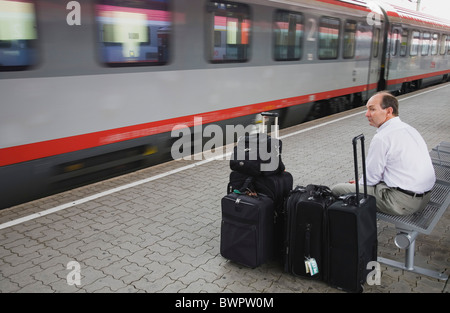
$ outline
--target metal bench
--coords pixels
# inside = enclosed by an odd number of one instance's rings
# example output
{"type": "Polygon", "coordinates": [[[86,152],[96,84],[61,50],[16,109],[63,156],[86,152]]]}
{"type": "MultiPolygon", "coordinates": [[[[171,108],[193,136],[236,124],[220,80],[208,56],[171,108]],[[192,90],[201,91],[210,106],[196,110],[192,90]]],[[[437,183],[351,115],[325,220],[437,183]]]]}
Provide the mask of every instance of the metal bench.
{"type": "Polygon", "coordinates": [[[377,214],[378,219],[394,224],[398,232],[394,241],[397,247],[401,249],[405,249],[405,262],[403,263],[381,257],[378,257],[378,262],[394,267],[428,276],[442,280],[448,280],[448,275],[435,271],[418,267],[414,265],[415,246],[415,239],[419,233],[426,234],[430,234],[447,208],[450,206],[450,142],[441,142],[437,147],[433,148],[430,154],[436,174],[436,182],[431,192],[431,198],[426,207],[422,210],[411,215],[403,216],[398,216],[390,215],[379,212],[377,214]]]}

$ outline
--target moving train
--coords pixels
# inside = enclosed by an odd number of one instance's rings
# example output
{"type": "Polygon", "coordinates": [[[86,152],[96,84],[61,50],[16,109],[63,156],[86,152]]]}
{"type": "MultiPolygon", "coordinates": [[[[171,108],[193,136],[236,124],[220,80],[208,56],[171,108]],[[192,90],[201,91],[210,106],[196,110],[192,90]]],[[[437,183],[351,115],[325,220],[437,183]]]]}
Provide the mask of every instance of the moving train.
{"type": "Polygon", "coordinates": [[[213,124],[223,128],[227,125],[251,125],[262,111],[279,112],[281,128],[362,105],[378,90],[388,90],[397,94],[419,89],[427,85],[447,81],[450,76],[450,22],[379,2],[360,0],[89,0],[68,1],[54,0],[0,0],[0,208],[5,208],[77,186],[165,161],[171,158],[171,147],[177,138],[171,131],[184,126],[193,129],[196,121],[200,121],[200,128],[213,124]]]}

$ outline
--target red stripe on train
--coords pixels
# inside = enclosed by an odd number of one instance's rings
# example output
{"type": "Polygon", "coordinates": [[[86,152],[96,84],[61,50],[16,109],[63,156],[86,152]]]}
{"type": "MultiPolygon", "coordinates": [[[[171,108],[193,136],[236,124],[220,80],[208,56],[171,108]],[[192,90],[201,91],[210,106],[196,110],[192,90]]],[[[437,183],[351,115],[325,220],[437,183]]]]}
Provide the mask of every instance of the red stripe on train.
{"type": "Polygon", "coordinates": [[[405,82],[408,82],[420,79],[436,76],[448,74],[450,73],[450,70],[446,70],[442,71],[430,73],[418,75],[400,78],[398,79],[392,79],[387,81],[387,85],[391,85],[398,84],[405,82]]]}
{"type": "Polygon", "coordinates": [[[152,122],[119,128],[84,134],[27,144],[0,149],[0,166],[8,165],[85,149],[128,140],[172,131],[176,127],[190,127],[194,126],[194,117],[201,118],[203,124],[211,123],[229,119],[287,107],[340,96],[353,93],[376,89],[377,83],[373,84],[358,86],[289,98],[276,100],[220,110],[152,122]]]}

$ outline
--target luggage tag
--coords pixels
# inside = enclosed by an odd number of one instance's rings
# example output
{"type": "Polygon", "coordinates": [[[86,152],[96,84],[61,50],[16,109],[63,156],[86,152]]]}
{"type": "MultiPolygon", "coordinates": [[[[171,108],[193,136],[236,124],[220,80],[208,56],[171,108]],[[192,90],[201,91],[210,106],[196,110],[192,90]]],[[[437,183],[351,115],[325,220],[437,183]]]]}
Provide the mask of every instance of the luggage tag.
{"type": "Polygon", "coordinates": [[[305,265],[305,267],[306,273],[310,273],[311,277],[312,276],[316,274],[319,273],[319,272],[316,260],[313,258],[306,258],[305,265]]]}

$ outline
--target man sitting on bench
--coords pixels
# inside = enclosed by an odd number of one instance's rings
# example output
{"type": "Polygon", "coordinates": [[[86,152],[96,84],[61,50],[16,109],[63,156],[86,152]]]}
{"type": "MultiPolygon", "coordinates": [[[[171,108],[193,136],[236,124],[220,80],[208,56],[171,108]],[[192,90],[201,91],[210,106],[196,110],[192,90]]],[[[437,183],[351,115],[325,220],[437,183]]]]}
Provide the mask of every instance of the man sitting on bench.
{"type": "MultiPolygon", "coordinates": [[[[400,120],[398,113],[398,102],[396,98],[387,92],[379,92],[370,98],[366,105],[367,111],[365,115],[368,119],[370,125],[377,128],[377,132],[371,141],[366,162],[368,194],[376,197],[377,209],[384,213],[394,215],[407,215],[412,214],[424,208],[430,199],[430,192],[436,180],[433,165],[425,142],[417,130],[400,120]]],[[[354,181],[333,186],[332,191],[335,196],[356,192],[354,181]]]]}

